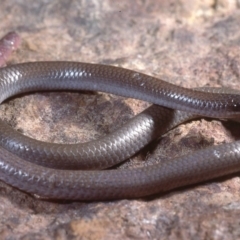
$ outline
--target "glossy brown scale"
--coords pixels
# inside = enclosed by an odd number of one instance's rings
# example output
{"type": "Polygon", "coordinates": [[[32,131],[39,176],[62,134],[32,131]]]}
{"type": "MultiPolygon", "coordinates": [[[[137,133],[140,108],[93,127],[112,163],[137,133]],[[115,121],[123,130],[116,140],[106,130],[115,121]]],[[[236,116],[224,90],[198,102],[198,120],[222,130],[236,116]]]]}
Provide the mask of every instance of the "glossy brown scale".
{"type": "Polygon", "coordinates": [[[175,159],[163,164],[134,169],[108,170],[101,171],[97,170],[70,170],[81,168],[85,169],[104,168],[114,165],[133,155],[151,141],[170,129],[184,121],[194,118],[198,115],[213,117],[230,118],[239,116],[240,112],[239,106],[240,98],[238,92],[231,90],[209,90],[199,91],[182,88],[153,77],[130,70],[104,65],[74,62],[37,62],[14,65],[0,69],[1,93],[1,102],[16,94],[35,91],[54,90],[91,90],[107,92],[128,97],[132,97],[158,104],[164,107],[154,105],[133,119],[117,131],[101,139],[84,144],[66,145],[60,145],[40,142],[21,135],[2,123],[0,127],[1,143],[4,148],[0,148],[0,179],[22,190],[48,198],[63,199],[98,200],[140,197],[203,181],[235,172],[240,171],[240,163],[239,142],[205,149],[186,156],[175,159]],[[61,155],[60,160],[54,159],[54,155],[61,155]],[[64,153],[60,151],[64,147],[64,153]],[[50,152],[55,153],[59,153],[51,155],[50,152]],[[163,124],[163,128],[158,127],[163,124]],[[167,108],[178,109],[173,110],[167,108]]]}

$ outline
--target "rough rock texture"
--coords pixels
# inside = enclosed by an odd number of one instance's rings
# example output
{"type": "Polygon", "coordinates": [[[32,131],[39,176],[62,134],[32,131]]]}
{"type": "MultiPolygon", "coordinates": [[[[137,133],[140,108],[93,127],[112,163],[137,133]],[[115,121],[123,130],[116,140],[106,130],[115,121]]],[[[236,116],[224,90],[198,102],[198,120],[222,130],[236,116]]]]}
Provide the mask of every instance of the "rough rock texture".
{"type": "MultiPolygon", "coordinates": [[[[110,64],[140,71],[160,77],[173,83],[187,87],[210,86],[225,86],[239,89],[240,59],[240,0],[187,0],[175,1],[171,0],[101,1],[92,0],[66,1],[62,0],[26,1],[2,0],[1,4],[0,21],[0,36],[15,29],[22,37],[22,46],[10,59],[9,64],[20,62],[42,60],[72,60],[110,64]]],[[[63,202],[41,201],[0,182],[0,239],[240,239],[240,180],[238,174],[192,187],[180,189],[154,198],[105,202],[63,202]]],[[[1,105],[1,117],[9,122],[14,127],[29,136],[46,141],[71,143],[93,139],[111,131],[147,106],[145,102],[98,93],[55,93],[30,94],[12,99],[1,105]]],[[[210,145],[233,141],[240,138],[239,125],[209,120],[198,120],[181,126],[162,137],[159,141],[120,167],[133,167],[139,164],[147,164],[166,160],[210,145]]]]}

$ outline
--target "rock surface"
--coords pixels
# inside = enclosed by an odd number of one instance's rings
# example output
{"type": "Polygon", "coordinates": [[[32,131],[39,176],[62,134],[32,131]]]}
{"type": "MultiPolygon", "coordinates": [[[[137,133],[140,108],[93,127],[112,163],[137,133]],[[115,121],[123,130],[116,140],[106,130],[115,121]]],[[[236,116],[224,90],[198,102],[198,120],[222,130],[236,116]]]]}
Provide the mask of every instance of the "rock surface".
{"type": "MultiPolygon", "coordinates": [[[[0,35],[15,30],[22,36],[22,44],[19,50],[13,55],[8,64],[30,61],[61,60],[92,62],[116,65],[136,70],[162,78],[175,84],[187,87],[212,86],[224,86],[239,89],[240,59],[240,33],[239,29],[240,15],[240,2],[236,0],[175,1],[163,0],[130,1],[126,0],[118,1],[102,0],[104,1],[84,0],[80,1],[48,0],[43,1],[3,0],[1,4],[0,25],[0,35]]],[[[240,239],[240,179],[237,174],[232,176],[191,187],[179,189],[153,198],[104,202],[63,202],[41,201],[0,182],[0,239],[240,239]]],[[[70,143],[90,140],[112,131],[132,116],[145,108],[148,104],[140,101],[99,93],[78,93],[56,92],[30,94],[14,98],[1,105],[1,117],[10,123],[15,128],[29,136],[46,141],[70,143]]],[[[180,126],[162,137],[159,141],[120,167],[132,167],[166,160],[210,145],[233,141],[240,138],[239,126],[231,123],[223,123],[217,120],[198,120],[180,126]]]]}

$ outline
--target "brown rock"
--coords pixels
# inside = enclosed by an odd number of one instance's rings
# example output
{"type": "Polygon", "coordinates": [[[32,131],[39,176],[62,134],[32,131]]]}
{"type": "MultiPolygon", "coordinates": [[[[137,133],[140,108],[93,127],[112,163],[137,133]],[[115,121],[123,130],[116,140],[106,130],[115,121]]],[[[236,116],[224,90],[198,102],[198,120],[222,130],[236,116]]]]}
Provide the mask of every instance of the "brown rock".
{"type": "MultiPolygon", "coordinates": [[[[16,29],[22,37],[23,42],[21,47],[8,63],[45,60],[70,60],[111,64],[140,71],[160,77],[173,83],[187,87],[210,86],[225,86],[239,89],[240,57],[239,2],[230,0],[212,1],[192,1],[188,0],[178,1],[157,0],[135,1],[62,1],[23,1],[5,0],[1,3],[0,26],[0,35],[16,29]]],[[[7,239],[220,239],[239,239],[240,185],[238,175],[207,183],[170,192],[153,198],[90,203],[41,201],[0,182],[0,239],[7,239]]],[[[119,126],[135,113],[140,111],[148,105],[140,101],[131,100],[99,93],[58,93],[38,93],[17,97],[1,105],[1,117],[7,120],[14,127],[25,134],[45,141],[64,142],[88,141],[108,132],[119,126]]],[[[150,146],[149,151],[140,154],[121,167],[127,167],[159,161],[166,161],[177,155],[187,153],[210,145],[233,141],[239,138],[238,126],[209,120],[199,120],[181,126],[162,137],[158,144],[150,146]]]]}

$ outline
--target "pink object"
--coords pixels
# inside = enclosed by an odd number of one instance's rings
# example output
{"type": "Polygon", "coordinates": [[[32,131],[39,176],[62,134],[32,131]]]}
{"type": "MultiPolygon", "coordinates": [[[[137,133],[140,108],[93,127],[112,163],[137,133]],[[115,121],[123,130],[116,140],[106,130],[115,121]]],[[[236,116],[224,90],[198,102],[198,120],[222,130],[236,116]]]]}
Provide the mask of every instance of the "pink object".
{"type": "Polygon", "coordinates": [[[0,39],[0,67],[6,65],[6,61],[14,50],[16,50],[19,46],[21,42],[20,36],[15,32],[8,32],[4,37],[0,39]]]}

